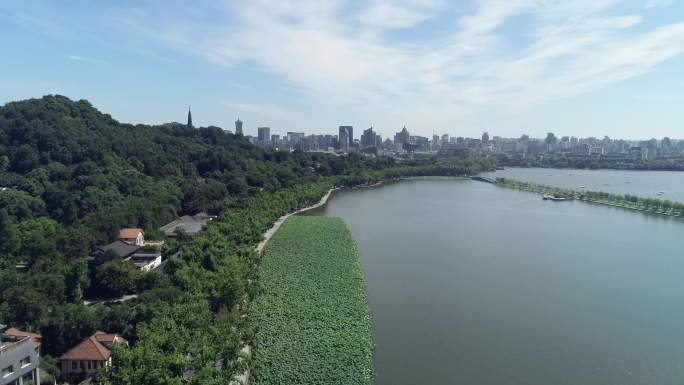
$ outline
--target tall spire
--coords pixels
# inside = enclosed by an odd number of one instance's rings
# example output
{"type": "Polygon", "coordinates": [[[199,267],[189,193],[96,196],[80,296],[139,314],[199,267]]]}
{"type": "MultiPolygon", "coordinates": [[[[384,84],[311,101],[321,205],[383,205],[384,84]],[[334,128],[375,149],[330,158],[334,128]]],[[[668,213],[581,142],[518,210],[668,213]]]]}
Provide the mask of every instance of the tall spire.
{"type": "Polygon", "coordinates": [[[235,122],[235,134],[238,135],[243,135],[243,123],[240,119],[239,116],[235,122]]]}
{"type": "Polygon", "coordinates": [[[192,120],[191,109],[189,104],[188,113],[187,121],[187,125],[189,128],[193,128],[192,120]]]}

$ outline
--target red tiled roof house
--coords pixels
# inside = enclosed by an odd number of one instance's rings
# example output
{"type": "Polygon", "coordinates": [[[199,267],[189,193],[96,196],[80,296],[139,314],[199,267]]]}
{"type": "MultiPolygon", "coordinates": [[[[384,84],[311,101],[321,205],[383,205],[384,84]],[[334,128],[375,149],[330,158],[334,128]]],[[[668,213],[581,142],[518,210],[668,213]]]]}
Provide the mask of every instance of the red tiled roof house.
{"type": "Polygon", "coordinates": [[[139,228],[122,228],[119,232],[119,236],[118,238],[122,241],[132,245],[141,246],[145,245],[144,236],[144,231],[139,228]]]}
{"type": "Polygon", "coordinates": [[[64,380],[71,384],[78,383],[93,375],[98,369],[110,367],[112,362],[110,349],[113,343],[121,343],[127,345],[127,341],[121,337],[115,334],[110,334],[99,331],[83,341],[62,355],[60,359],[61,363],[62,373],[64,380]]]}

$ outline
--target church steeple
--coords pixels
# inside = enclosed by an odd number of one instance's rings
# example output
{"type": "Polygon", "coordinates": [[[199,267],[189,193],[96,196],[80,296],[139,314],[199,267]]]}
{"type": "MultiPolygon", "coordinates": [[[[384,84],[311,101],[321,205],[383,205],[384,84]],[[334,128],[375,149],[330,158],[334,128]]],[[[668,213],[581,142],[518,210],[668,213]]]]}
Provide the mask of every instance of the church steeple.
{"type": "Polygon", "coordinates": [[[187,124],[187,125],[189,128],[193,128],[192,119],[191,109],[189,105],[188,111],[187,124]]]}

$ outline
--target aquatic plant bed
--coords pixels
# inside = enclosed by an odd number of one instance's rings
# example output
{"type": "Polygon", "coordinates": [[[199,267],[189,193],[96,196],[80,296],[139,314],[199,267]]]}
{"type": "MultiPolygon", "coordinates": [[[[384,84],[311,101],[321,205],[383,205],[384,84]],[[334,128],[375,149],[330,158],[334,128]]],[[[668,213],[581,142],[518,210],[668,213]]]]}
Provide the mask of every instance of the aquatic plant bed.
{"type": "Polygon", "coordinates": [[[338,218],[310,216],[292,216],[285,223],[267,246],[261,262],[260,271],[261,292],[252,303],[251,316],[255,326],[255,335],[252,385],[287,384],[318,384],[323,385],[372,384],[372,328],[366,290],[356,245],[344,222],[338,218]]]}
{"type": "Polygon", "coordinates": [[[640,197],[632,195],[626,195],[612,194],[604,192],[584,191],[546,186],[529,182],[525,182],[507,178],[497,178],[495,184],[499,186],[511,188],[519,190],[547,195],[556,195],[575,198],[585,202],[611,206],[631,210],[639,211],[651,214],[668,216],[673,217],[680,217],[684,215],[684,204],[667,200],[640,197]]]}

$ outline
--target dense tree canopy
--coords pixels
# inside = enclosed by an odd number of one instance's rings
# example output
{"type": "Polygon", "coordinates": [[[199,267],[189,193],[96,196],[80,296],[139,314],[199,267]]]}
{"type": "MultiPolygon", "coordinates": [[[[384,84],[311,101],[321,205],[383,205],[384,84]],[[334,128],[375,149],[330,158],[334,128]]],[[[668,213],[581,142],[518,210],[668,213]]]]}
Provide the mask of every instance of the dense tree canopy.
{"type": "Polygon", "coordinates": [[[43,353],[56,357],[96,330],[120,333],[132,343],[130,349],[116,349],[118,365],[103,380],[116,384],[180,383],[225,383],[239,367],[236,359],[241,344],[251,338],[250,325],[243,315],[258,288],[257,257],[254,248],[276,217],[316,201],[335,185],[350,186],[415,175],[465,175],[494,166],[493,161],[485,159],[460,160],[431,158],[407,160],[353,154],[346,157],[319,153],[267,152],[250,144],[247,140],[216,127],[192,128],[176,123],[157,126],[123,124],[96,110],[86,101],[73,101],[59,95],[11,103],[0,108],[0,322],[43,333],[43,353]],[[121,227],[143,227],[148,237],[160,235],[157,228],[181,215],[202,211],[220,215],[206,230],[193,238],[183,237],[168,241],[164,249],[166,256],[182,251],[168,260],[163,268],[146,274],[115,258],[97,266],[89,265],[86,257],[94,247],[113,241],[121,227]],[[136,293],[139,298],[126,302],[85,306],[82,299],[136,293]]]}

